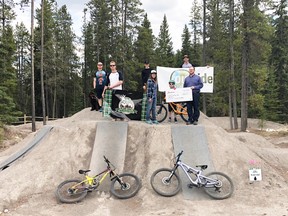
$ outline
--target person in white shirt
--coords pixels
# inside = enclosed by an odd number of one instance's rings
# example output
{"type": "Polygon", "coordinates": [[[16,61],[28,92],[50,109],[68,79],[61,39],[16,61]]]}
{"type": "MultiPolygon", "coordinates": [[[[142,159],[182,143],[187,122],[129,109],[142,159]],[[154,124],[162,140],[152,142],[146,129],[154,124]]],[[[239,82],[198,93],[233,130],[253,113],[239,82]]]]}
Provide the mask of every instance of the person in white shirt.
{"type": "Polygon", "coordinates": [[[117,72],[116,63],[115,61],[111,61],[110,64],[111,72],[107,74],[107,80],[106,85],[103,92],[103,98],[106,90],[107,89],[118,90],[122,90],[123,80],[123,76],[122,72],[118,71],[117,72]]]}
{"type": "Polygon", "coordinates": [[[192,65],[189,61],[189,56],[188,55],[184,55],[183,57],[183,61],[182,68],[188,68],[192,67],[192,65]]]}

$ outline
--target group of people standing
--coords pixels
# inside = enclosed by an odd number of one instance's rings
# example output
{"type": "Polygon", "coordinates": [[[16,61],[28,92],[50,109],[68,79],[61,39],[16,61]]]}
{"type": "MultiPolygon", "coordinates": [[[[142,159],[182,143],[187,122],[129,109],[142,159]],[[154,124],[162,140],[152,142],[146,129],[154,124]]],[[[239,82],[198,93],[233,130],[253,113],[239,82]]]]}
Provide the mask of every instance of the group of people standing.
{"type": "Polygon", "coordinates": [[[111,60],[110,65],[111,72],[107,73],[103,70],[103,63],[98,61],[97,66],[97,70],[95,74],[95,76],[93,80],[93,87],[95,90],[99,105],[100,109],[99,110],[101,113],[103,110],[102,105],[103,107],[103,100],[106,89],[122,90],[123,80],[123,76],[122,72],[118,71],[117,72],[116,62],[111,60]]]}
{"type": "MultiPolygon", "coordinates": [[[[200,94],[200,90],[203,86],[202,78],[195,73],[195,69],[193,65],[189,61],[189,56],[184,54],[182,68],[189,68],[189,75],[185,78],[183,87],[189,87],[192,89],[193,101],[186,101],[187,105],[188,119],[187,125],[194,124],[192,125],[197,125],[200,114],[199,108],[200,94]]],[[[157,92],[157,74],[156,70],[152,70],[149,65],[149,61],[144,61],[144,69],[142,72],[142,80],[143,90],[146,91],[147,97],[146,121],[146,123],[151,124],[158,124],[156,117],[157,92]]],[[[171,122],[172,115],[174,112],[172,107],[170,107],[174,105],[170,104],[168,105],[169,113],[169,122],[171,122]]],[[[169,84],[170,89],[175,89],[175,81],[170,79],[169,84]]],[[[175,114],[174,118],[174,122],[177,123],[177,119],[175,114]]]]}
{"type": "MultiPolygon", "coordinates": [[[[123,80],[123,75],[121,71],[117,71],[116,62],[111,60],[110,65],[111,72],[107,73],[103,70],[103,63],[98,61],[97,66],[97,70],[94,77],[93,82],[93,87],[95,90],[99,105],[100,109],[99,110],[101,113],[103,110],[103,100],[106,89],[122,90],[123,80]]],[[[195,74],[195,69],[189,61],[189,56],[184,54],[182,68],[189,68],[189,75],[185,78],[183,87],[189,87],[192,89],[193,99],[192,101],[187,101],[188,120],[187,124],[198,124],[198,120],[200,115],[199,106],[200,94],[200,90],[203,86],[202,80],[199,76],[195,74]]],[[[146,92],[147,98],[146,119],[146,123],[151,124],[158,124],[156,117],[157,91],[158,84],[157,81],[157,71],[150,68],[150,65],[148,61],[144,61],[144,68],[142,71],[142,81],[143,91],[146,92]]],[[[169,86],[171,89],[175,88],[175,83],[174,79],[169,81],[169,86]]],[[[170,104],[169,106],[169,121],[171,121],[171,114],[174,112],[170,104]]],[[[177,121],[176,115],[174,116],[175,124],[177,121]]]]}

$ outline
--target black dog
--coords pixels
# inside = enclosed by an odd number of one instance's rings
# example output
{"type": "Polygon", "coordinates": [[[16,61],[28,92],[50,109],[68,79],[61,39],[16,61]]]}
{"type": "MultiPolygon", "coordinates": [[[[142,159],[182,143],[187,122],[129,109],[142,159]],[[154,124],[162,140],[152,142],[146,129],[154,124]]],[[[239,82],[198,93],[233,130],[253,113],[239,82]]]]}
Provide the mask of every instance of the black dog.
{"type": "Polygon", "coordinates": [[[99,110],[99,106],[98,99],[92,90],[89,94],[89,97],[91,105],[91,111],[95,110],[97,111],[99,110]]]}

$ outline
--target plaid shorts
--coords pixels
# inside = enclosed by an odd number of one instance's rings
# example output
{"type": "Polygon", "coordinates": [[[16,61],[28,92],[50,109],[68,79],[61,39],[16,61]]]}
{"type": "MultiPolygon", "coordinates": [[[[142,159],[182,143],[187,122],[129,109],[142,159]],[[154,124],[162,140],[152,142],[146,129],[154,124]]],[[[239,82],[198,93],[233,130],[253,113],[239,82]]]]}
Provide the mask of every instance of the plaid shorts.
{"type": "Polygon", "coordinates": [[[112,96],[112,90],[107,89],[105,92],[103,103],[103,116],[105,117],[109,117],[110,111],[111,113],[112,96]]]}
{"type": "Polygon", "coordinates": [[[141,117],[141,121],[146,121],[146,115],[147,101],[147,94],[145,93],[144,92],[142,102],[141,117]]]}

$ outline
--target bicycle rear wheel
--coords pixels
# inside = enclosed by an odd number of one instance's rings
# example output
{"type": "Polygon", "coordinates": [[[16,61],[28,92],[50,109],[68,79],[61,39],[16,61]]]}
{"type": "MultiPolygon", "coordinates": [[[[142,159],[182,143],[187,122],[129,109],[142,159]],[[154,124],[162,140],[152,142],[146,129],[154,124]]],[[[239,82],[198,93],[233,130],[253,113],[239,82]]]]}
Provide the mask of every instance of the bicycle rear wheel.
{"type": "MultiPolygon", "coordinates": [[[[211,197],[215,199],[224,199],[229,198],[232,194],[234,190],[234,186],[232,181],[230,177],[223,173],[219,172],[212,172],[206,175],[206,177],[208,177],[214,180],[217,180],[218,182],[217,184],[209,186],[205,186],[204,189],[207,194],[211,197]]],[[[206,179],[207,183],[209,183],[209,179],[206,179]]]]}
{"type": "Polygon", "coordinates": [[[181,109],[181,114],[180,115],[182,119],[186,122],[188,122],[189,116],[188,115],[187,108],[187,104],[184,104],[182,108],[181,109]]]}
{"type": "Polygon", "coordinates": [[[156,107],[156,118],[159,123],[164,121],[167,117],[167,108],[162,104],[158,104],[156,107]]]}
{"type": "Polygon", "coordinates": [[[153,173],[150,179],[150,183],[154,191],[160,195],[167,197],[170,197],[175,195],[180,191],[181,187],[181,183],[180,179],[176,173],[174,173],[172,174],[172,169],[166,168],[160,168],[153,173]]]}
{"type": "Polygon", "coordinates": [[[60,184],[59,185],[56,190],[56,196],[61,202],[66,203],[74,203],[82,200],[87,194],[87,192],[86,187],[84,183],[80,184],[74,188],[72,187],[81,182],[80,180],[75,180],[75,179],[73,180],[67,180],[63,182],[60,184]]]}
{"type": "Polygon", "coordinates": [[[136,175],[129,173],[122,173],[124,174],[120,174],[119,177],[115,177],[115,179],[113,179],[111,183],[110,192],[116,197],[121,199],[125,199],[130,198],[136,195],[136,194],[139,190],[141,186],[141,184],[140,180],[136,175]]]}

